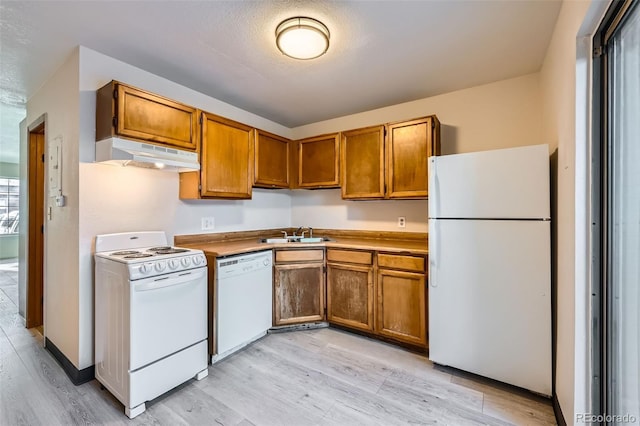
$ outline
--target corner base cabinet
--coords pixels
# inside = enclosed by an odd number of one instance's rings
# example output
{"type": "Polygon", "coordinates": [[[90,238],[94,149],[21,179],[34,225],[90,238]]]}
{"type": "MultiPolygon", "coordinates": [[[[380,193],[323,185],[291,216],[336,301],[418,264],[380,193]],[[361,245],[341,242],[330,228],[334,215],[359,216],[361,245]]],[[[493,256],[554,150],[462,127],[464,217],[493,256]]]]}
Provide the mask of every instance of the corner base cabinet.
{"type": "Polygon", "coordinates": [[[325,317],[325,280],[324,249],[284,250],[275,250],[274,279],[274,312],[273,325],[278,326],[318,321],[323,321],[325,317]]]}
{"type": "Polygon", "coordinates": [[[374,329],[374,290],[373,253],[369,251],[364,251],[333,249],[327,249],[327,320],[331,323],[372,333],[374,329]]]}

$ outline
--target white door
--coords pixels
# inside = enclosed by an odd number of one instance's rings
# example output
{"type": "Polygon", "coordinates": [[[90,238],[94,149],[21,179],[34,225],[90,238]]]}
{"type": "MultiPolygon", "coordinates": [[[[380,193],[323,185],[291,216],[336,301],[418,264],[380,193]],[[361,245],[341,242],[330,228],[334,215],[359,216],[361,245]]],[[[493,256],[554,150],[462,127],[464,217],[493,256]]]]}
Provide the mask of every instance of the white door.
{"type": "Polygon", "coordinates": [[[130,316],[131,320],[130,333],[131,350],[129,370],[137,369],[207,338],[207,267],[131,282],[131,291],[130,316]]]}
{"type": "Polygon", "coordinates": [[[429,178],[429,218],[550,218],[549,175],[549,161],[548,144],[514,148],[434,157],[430,157],[429,178]]]}
{"type": "Polygon", "coordinates": [[[550,260],[550,221],[478,220],[429,220],[429,357],[434,362],[455,367],[547,395],[551,395],[551,315],[550,260]]]}

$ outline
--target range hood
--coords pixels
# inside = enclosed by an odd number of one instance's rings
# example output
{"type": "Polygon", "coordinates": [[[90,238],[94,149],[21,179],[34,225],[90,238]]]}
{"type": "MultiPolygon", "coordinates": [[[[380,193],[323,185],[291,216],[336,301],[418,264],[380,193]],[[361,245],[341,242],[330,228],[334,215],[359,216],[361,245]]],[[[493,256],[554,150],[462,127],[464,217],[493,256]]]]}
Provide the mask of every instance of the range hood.
{"type": "Polygon", "coordinates": [[[196,171],[200,170],[200,166],[197,153],[176,148],[129,140],[121,138],[112,137],[96,142],[96,162],[99,162],[123,166],[132,166],[179,172],[188,171],[196,171]]]}

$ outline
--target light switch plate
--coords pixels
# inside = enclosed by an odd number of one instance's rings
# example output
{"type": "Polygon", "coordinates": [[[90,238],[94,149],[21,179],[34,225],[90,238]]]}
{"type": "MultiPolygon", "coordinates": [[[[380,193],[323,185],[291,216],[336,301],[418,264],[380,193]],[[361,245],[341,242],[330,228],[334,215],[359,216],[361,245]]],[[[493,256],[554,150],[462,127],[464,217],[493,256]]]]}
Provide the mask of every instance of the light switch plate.
{"type": "Polygon", "coordinates": [[[201,229],[204,230],[214,230],[215,228],[215,218],[213,217],[202,217],[201,222],[201,229]]]}

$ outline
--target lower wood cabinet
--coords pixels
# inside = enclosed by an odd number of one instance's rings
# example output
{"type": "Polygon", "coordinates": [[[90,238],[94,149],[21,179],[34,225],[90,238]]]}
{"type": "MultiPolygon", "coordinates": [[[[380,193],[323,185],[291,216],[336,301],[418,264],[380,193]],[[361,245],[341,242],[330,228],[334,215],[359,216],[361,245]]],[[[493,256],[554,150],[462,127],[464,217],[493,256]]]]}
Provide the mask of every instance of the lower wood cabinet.
{"type": "Polygon", "coordinates": [[[274,326],[278,326],[326,320],[333,324],[426,349],[428,336],[426,255],[336,248],[327,248],[326,253],[326,287],[325,283],[324,249],[280,249],[275,251],[274,280],[274,326]]]}
{"type": "Polygon", "coordinates": [[[327,249],[327,320],[331,323],[370,332],[374,331],[374,275],[372,263],[372,252],[362,251],[327,249]]]}
{"type": "Polygon", "coordinates": [[[328,248],[327,253],[327,319],[330,323],[380,336],[419,347],[427,348],[427,309],[426,256],[404,254],[328,248]]]}
{"type": "Polygon", "coordinates": [[[381,335],[418,346],[427,346],[427,295],[425,273],[419,273],[380,269],[377,275],[377,312],[376,331],[381,335]]]}
{"type": "Polygon", "coordinates": [[[324,249],[313,249],[311,250],[275,250],[274,279],[274,314],[273,325],[277,326],[317,321],[323,321],[325,317],[325,282],[324,249]]]}

